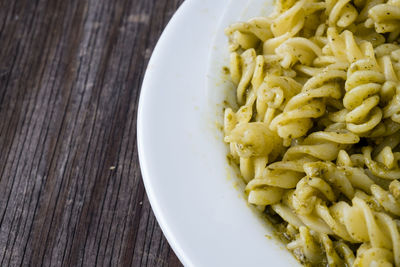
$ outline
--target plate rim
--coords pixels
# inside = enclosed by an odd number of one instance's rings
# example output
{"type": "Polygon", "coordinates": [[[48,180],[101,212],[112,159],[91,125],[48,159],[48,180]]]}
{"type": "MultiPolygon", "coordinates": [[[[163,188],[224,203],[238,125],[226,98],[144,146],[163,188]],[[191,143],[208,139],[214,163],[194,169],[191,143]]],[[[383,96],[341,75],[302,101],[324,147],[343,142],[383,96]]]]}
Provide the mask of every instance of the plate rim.
{"type": "MultiPolygon", "coordinates": [[[[203,1],[205,0],[185,0],[168,23],[160,37],[154,49],[145,74],[141,88],[139,100],[137,120],[137,142],[139,162],[142,175],[142,178],[149,201],[158,223],[164,235],[175,253],[184,266],[195,266],[204,265],[204,261],[200,261],[185,249],[182,246],[182,240],[176,237],[176,236],[171,228],[171,222],[167,220],[161,209],[160,204],[153,187],[149,172],[148,163],[149,158],[147,158],[143,139],[145,133],[144,128],[145,123],[144,108],[146,101],[147,94],[149,90],[150,81],[154,74],[148,71],[159,56],[161,48],[172,31],[175,24],[179,22],[182,17],[185,17],[185,13],[190,11],[197,3],[208,3],[209,6],[220,5],[226,5],[229,0],[223,1],[218,1],[214,2],[211,0],[203,1]]],[[[208,56],[203,59],[208,70],[209,64],[209,57],[211,54],[211,48],[213,43],[212,41],[208,48],[208,56]]],[[[221,15],[218,21],[220,21],[224,16],[226,9],[221,9],[221,15]]],[[[204,77],[204,86],[208,85],[207,77],[204,77]]],[[[216,37],[215,32],[214,32],[212,40],[213,41],[216,37]]],[[[249,0],[239,0],[242,2],[246,2],[249,0]]],[[[285,262],[286,264],[290,264],[291,261],[285,262]]],[[[278,244],[280,250],[282,244],[278,244]]],[[[234,192],[233,186],[230,190],[234,192]]],[[[209,28],[207,31],[212,32],[209,28]]],[[[205,74],[207,74],[207,70],[205,70],[205,74]]],[[[237,190],[235,194],[239,193],[237,190]]],[[[249,208],[245,207],[251,212],[249,208]]],[[[263,235],[262,237],[266,239],[263,235]]]]}

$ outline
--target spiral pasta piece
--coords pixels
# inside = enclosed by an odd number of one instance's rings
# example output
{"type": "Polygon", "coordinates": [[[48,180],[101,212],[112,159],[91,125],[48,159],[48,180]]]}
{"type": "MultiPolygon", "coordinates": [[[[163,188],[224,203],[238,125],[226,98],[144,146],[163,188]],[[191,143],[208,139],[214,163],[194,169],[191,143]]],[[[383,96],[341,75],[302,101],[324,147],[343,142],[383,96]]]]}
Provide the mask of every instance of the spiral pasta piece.
{"type": "Polygon", "coordinates": [[[252,107],[255,101],[255,95],[253,92],[250,97],[247,100],[246,104],[242,106],[235,113],[231,108],[227,108],[224,113],[224,131],[225,135],[229,135],[236,126],[241,123],[248,123],[251,119],[253,115],[253,112],[252,107]]]}
{"type": "MultiPolygon", "coordinates": [[[[250,180],[246,187],[246,191],[250,194],[254,191],[258,191],[266,189],[271,190],[271,187],[282,189],[291,189],[302,184],[301,179],[307,171],[308,166],[307,162],[314,162],[320,160],[329,160],[337,157],[337,153],[348,145],[358,142],[359,138],[351,133],[321,132],[317,132],[306,138],[302,144],[291,148],[287,150],[282,160],[268,165],[267,168],[258,171],[259,175],[256,175],[254,179],[250,180]],[[325,153],[330,150],[332,153],[325,153]]],[[[368,183],[365,179],[369,179],[359,171],[346,169],[339,175],[346,177],[345,171],[352,171],[352,180],[356,185],[368,183]]],[[[256,201],[253,195],[249,203],[266,203],[268,202],[256,201]]],[[[320,184],[325,183],[318,178],[313,180],[313,183],[320,184]]],[[[367,188],[369,191],[369,185],[360,188],[367,188]]],[[[282,190],[277,190],[277,192],[282,192],[282,190]]],[[[275,203],[281,199],[280,197],[275,203]]],[[[338,173],[334,173],[336,176],[338,173]]],[[[274,203],[268,203],[267,205],[274,203]]]]}
{"type": "Polygon", "coordinates": [[[375,50],[376,56],[381,70],[384,75],[387,82],[393,82],[398,83],[399,81],[398,75],[399,69],[395,62],[396,61],[398,61],[397,55],[400,51],[400,47],[396,45],[379,45],[375,50]]]}
{"type": "Polygon", "coordinates": [[[271,153],[277,153],[275,151],[280,149],[281,141],[279,137],[274,133],[270,131],[265,123],[257,122],[252,122],[248,123],[241,123],[236,126],[225,138],[225,142],[233,143],[237,147],[237,151],[240,157],[268,156],[271,153]]]}
{"type": "MultiPolygon", "coordinates": [[[[353,238],[359,242],[369,242],[372,248],[381,249],[386,249],[388,255],[392,254],[392,257],[378,257],[378,259],[382,259],[389,262],[392,258],[397,267],[400,263],[400,237],[397,226],[393,219],[389,216],[383,213],[372,211],[364,201],[356,197],[352,200],[353,206],[344,212],[344,222],[349,233],[353,238]]],[[[355,263],[366,260],[362,256],[365,252],[356,259],[355,263]]],[[[370,261],[377,261],[373,257],[370,261]]],[[[364,264],[370,263],[369,261],[364,264]]]]}
{"type": "Polygon", "coordinates": [[[342,95],[340,85],[335,81],[340,80],[345,80],[347,76],[346,72],[342,70],[328,67],[322,71],[316,76],[308,80],[299,94],[290,99],[282,113],[273,119],[270,125],[270,129],[278,132],[279,136],[283,138],[287,145],[291,139],[304,136],[313,125],[311,119],[321,117],[325,112],[326,105],[325,107],[324,99],[329,98],[339,99],[342,95]]]}
{"type": "Polygon", "coordinates": [[[390,250],[383,248],[371,248],[371,247],[367,245],[365,246],[361,246],[358,250],[357,252],[358,256],[354,263],[354,266],[383,266],[381,267],[389,266],[393,266],[393,254],[390,250]]]}
{"type": "Polygon", "coordinates": [[[380,93],[381,99],[381,106],[384,106],[382,110],[383,112],[383,118],[392,120],[393,122],[400,123],[400,80],[398,75],[399,71],[398,67],[395,66],[393,57],[392,55],[400,52],[400,50],[397,45],[393,47],[389,47],[386,49],[381,49],[387,51],[380,51],[381,54],[384,53],[378,60],[380,66],[385,77],[386,81],[383,85],[380,93]]]}
{"type": "Polygon", "coordinates": [[[350,199],[354,197],[355,188],[361,189],[366,192],[370,192],[370,187],[375,183],[368,176],[363,169],[355,167],[345,166],[336,167],[336,165],[330,162],[315,162],[311,163],[305,164],[304,168],[308,177],[320,177],[329,182],[330,185],[334,186],[337,191],[340,192],[350,199]]]}
{"type": "Polygon", "coordinates": [[[282,147],[281,139],[274,133],[268,129],[268,127],[265,123],[257,122],[247,122],[245,123],[238,123],[229,133],[225,138],[225,142],[229,142],[231,149],[231,154],[240,160],[240,169],[245,180],[249,181],[263,169],[269,160],[276,158],[281,151],[282,147]]]}
{"type": "Polygon", "coordinates": [[[379,4],[381,4],[385,2],[385,0],[355,0],[354,3],[356,7],[360,10],[359,14],[356,20],[356,22],[365,22],[368,18],[368,13],[370,9],[379,4]]]}
{"type": "Polygon", "coordinates": [[[366,165],[371,172],[378,177],[385,179],[392,180],[399,179],[400,175],[400,169],[398,163],[400,156],[400,152],[393,152],[391,148],[385,147],[378,155],[374,160],[372,157],[372,153],[373,149],[369,146],[367,147],[363,147],[362,151],[366,165]]]}
{"type": "Polygon", "coordinates": [[[301,31],[305,25],[306,17],[311,15],[313,13],[324,8],[324,4],[312,1],[301,0],[299,1],[294,1],[293,5],[289,8],[284,10],[278,8],[276,12],[270,18],[274,21],[271,25],[271,30],[274,37],[267,40],[263,43],[263,51],[264,55],[273,54],[276,48],[284,42],[290,38],[293,37],[301,31]],[[284,11],[279,13],[279,10],[284,11]]]}
{"type": "Polygon", "coordinates": [[[230,70],[232,81],[238,86],[237,93],[237,100],[239,104],[243,104],[245,101],[245,94],[251,84],[251,81],[255,72],[256,64],[256,53],[254,49],[249,49],[239,55],[235,52],[231,54],[230,66],[230,70]]]}
{"type": "Polygon", "coordinates": [[[274,75],[267,75],[264,80],[259,87],[257,91],[257,95],[256,106],[257,115],[256,120],[261,121],[268,123],[275,117],[277,113],[283,111],[284,108],[289,100],[295,95],[301,91],[302,86],[292,78],[274,75]]]}
{"type": "Polygon", "coordinates": [[[327,265],[330,266],[341,266],[346,264],[347,262],[340,258],[332,241],[327,234],[320,234],[321,243],[322,243],[325,250],[326,255],[327,259],[327,265]]]}
{"type": "Polygon", "coordinates": [[[358,42],[351,31],[345,30],[339,34],[337,28],[333,27],[329,27],[327,30],[327,40],[325,45],[322,50],[323,55],[315,59],[314,64],[321,66],[325,66],[328,64],[332,64],[337,62],[337,61],[345,63],[350,64],[358,60],[368,58],[374,59],[374,51],[372,43],[367,41],[358,42]]]}
{"type": "Polygon", "coordinates": [[[283,157],[282,162],[298,161],[299,160],[303,162],[325,161],[329,161],[333,160],[337,158],[338,154],[341,150],[346,148],[352,144],[358,143],[360,139],[357,135],[347,132],[333,132],[322,131],[318,132],[315,132],[311,134],[300,144],[290,147],[286,152],[283,157]]]}
{"type": "Polygon", "coordinates": [[[301,260],[299,261],[305,262],[306,260],[314,263],[318,263],[322,261],[323,257],[322,258],[323,253],[318,243],[313,236],[308,228],[304,226],[299,226],[299,234],[296,236],[294,241],[290,242],[287,246],[288,249],[294,252],[295,256],[301,260]]]}
{"type": "Polygon", "coordinates": [[[335,242],[335,249],[344,261],[345,264],[347,264],[347,266],[352,266],[354,265],[355,257],[353,252],[349,247],[347,244],[342,241],[339,241],[335,242]]]}
{"type": "Polygon", "coordinates": [[[343,242],[333,242],[329,236],[325,234],[319,234],[311,230],[305,226],[300,226],[299,233],[295,236],[294,240],[287,245],[287,248],[292,251],[297,258],[302,262],[310,262],[314,264],[321,264],[323,259],[321,255],[326,254],[327,262],[327,266],[342,266],[346,264],[348,266],[353,266],[355,259],[353,251],[343,242]],[[318,245],[322,242],[322,247],[318,245]]]}
{"type": "Polygon", "coordinates": [[[254,179],[250,180],[246,187],[246,190],[249,194],[249,203],[256,203],[266,205],[274,204],[280,201],[283,195],[284,190],[297,187],[296,185],[303,175],[302,167],[303,163],[302,161],[294,161],[290,162],[277,162],[269,165],[268,168],[264,168],[263,170],[258,172],[254,179]],[[276,198],[274,202],[261,200],[256,200],[256,195],[252,192],[262,191],[266,190],[276,190],[281,193],[278,198],[276,198]]]}
{"type": "Polygon", "coordinates": [[[383,109],[383,117],[385,118],[389,118],[393,121],[399,123],[400,123],[400,82],[398,82],[386,81],[382,88],[382,94],[386,99],[390,99],[387,101],[383,101],[387,103],[386,105],[383,109]]]}
{"type": "Polygon", "coordinates": [[[357,19],[358,13],[356,9],[352,4],[350,0],[327,0],[326,3],[326,14],[329,16],[328,21],[330,26],[336,26],[344,28],[349,26],[350,25],[357,19]]]}
{"type": "Polygon", "coordinates": [[[301,37],[293,37],[283,42],[280,46],[275,49],[275,53],[282,58],[280,63],[284,68],[288,68],[292,66],[296,63],[299,62],[304,65],[311,65],[314,60],[317,56],[321,56],[322,54],[321,48],[313,42],[308,39],[301,37]]]}
{"type": "Polygon", "coordinates": [[[371,203],[371,207],[378,211],[385,211],[393,215],[400,216],[400,182],[397,180],[393,180],[389,186],[389,190],[386,190],[376,184],[371,185],[371,194],[370,196],[357,192],[357,195],[361,198],[367,201],[367,203],[371,203]]]}
{"type": "Polygon", "coordinates": [[[233,51],[241,48],[245,50],[252,48],[257,46],[259,42],[264,42],[272,37],[272,33],[270,27],[271,22],[269,18],[263,17],[257,17],[245,22],[241,22],[235,23],[229,26],[225,29],[225,33],[230,39],[230,50],[233,51]]]}
{"type": "Polygon", "coordinates": [[[280,36],[289,33],[290,36],[293,36],[300,31],[304,24],[304,20],[305,16],[304,8],[307,2],[308,1],[301,0],[294,3],[295,4],[288,9],[274,17],[274,21],[271,26],[271,30],[274,36],[280,36]]]}
{"type": "Polygon", "coordinates": [[[371,130],[381,122],[382,116],[382,110],[378,107],[379,101],[379,94],[382,84],[385,80],[384,75],[374,68],[376,67],[374,62],[370,59],[362,59],[353,63],[348,70],[348,77],[345,85],[346,93],[343,99],[344,106],[348,111],[346,118],[347,128],[351,131],[358,134],[366,133],[371,130]]]}
{"type": "MultiPolygon", "coordinates": [[[[371,18],[376,31],[379,33],[391,33],[390,39],[395,39],[400,33],[399,25],[400,23],[400,4],[398,0],[388,1],[388,2],[384,4],[380,4],[376,5],[369,10],[369,17],[371,18]]],[[[366,24],[371,24],[371,22],[367,21],[366,24]]]]}
{"type": "Polygon", "coordinates": [[[350,199],[354,197],[356,188],[361,189],[368,193],[370,192],[370,188],[374,183],[364,172],[361,168],[357,168],[346,166],[336,168],[335,165],[329,162],[311,162],[304,164],[304,169],[307,175],[307,176],[298,182],[291,201],[291,205],[297,214],[306,215],[311,214],[318,203],[322,200],[328,203],[334,203],[337,199],[340,193],[350,199]]]}

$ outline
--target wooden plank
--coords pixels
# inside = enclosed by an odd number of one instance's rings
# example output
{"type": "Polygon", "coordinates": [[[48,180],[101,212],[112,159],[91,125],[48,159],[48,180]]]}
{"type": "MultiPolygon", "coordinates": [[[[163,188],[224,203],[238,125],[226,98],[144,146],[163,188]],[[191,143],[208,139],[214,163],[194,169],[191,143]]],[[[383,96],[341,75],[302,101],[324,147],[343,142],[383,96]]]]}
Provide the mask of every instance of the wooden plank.
{"type": "Polygon", "coordinates": [[[43,266],[180,266],[179,261],[169,246],[156,222],[144,190],[138,162],[136,136],[137,105],[144,71],[152,51],[162,31],[182,0],[74,0],[70,1],[32,0],[4,1],[0,2],[0,224],[0,266],[18,266],[22,265],[43,266]]]}

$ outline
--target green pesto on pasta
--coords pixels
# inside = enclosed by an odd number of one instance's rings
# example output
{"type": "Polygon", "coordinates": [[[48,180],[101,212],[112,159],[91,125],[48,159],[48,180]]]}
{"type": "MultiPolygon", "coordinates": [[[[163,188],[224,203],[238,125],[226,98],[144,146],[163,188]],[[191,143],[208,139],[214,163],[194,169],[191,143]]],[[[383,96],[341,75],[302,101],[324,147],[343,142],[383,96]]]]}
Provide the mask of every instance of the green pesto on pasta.
{"type": "Polygon", "coordinates": [[[267,17],[257,17],[245,22],[240,22],[230,25],[225,32],[229,39],[231,82],[235,85],[238,108],[225,109],[224,125],[225,141],[230,146],[230,158],[238,165],[246,187],[248,202],[266,213],[274,222],[287,243],[287,247],[304,264],[310,266],[400,266],[400,59],[400,0],[275,0],[275,10],[267,17]]]}

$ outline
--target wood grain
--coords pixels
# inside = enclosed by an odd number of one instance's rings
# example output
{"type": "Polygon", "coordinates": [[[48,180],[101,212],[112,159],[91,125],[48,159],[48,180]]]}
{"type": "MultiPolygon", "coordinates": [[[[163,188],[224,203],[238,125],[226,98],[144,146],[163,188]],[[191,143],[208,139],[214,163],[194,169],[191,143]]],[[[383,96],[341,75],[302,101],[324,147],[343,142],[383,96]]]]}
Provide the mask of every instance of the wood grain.
{"type": "Polygon", "coordinates": [[[14,0],[0,0],[0,266],[181,266],[158,227],[144,190],[137,156],[136,127],[137,106],[143,75],[151,53],[162,31],[182,0],[14,0]]]}

